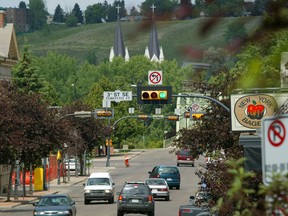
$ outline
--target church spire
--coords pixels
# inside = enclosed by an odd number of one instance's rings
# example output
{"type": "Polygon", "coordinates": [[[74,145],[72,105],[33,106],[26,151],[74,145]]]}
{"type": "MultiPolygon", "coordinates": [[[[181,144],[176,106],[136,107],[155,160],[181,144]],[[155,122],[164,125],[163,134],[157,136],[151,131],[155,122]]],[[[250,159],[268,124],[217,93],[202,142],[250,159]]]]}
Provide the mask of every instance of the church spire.
{"type": "Polygon", "coordinates": [[[117,21],[115,33],[114,39],[114,43],[113,47],[111,47],[109,59],[110,62],[113,61],[113,58],[119,56],[125,58],[125,61],[129,61],[129,55],[127,46],[125,50],[123,39],[120,22],[119,12],[121,7],[119,5],[115,8],[117,8],[117,21]]]}
{"type": "Polygon", "coordinates": [[[153,3],[151,7],[152,11],[152,28],[150,34],[149,44],[145,51],[145,56],[149,58],[152,61],[162,62],[164,60],[164,56],[162,47],[159,47],[158,38],[155,22],[155,16],[154,18],[155,8],[156,8],[153,3]]]}

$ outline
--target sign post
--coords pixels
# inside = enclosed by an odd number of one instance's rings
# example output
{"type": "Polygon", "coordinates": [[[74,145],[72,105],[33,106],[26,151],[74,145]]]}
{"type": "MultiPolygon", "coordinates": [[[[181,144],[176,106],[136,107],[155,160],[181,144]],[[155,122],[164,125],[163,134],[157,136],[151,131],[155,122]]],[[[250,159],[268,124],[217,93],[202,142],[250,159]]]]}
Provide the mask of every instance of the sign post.
{"type": "Polygon", "coordinates": [[[288,115],[282,115],[284,116],[272,117],[264,118],[261,123],[262,131],[262,167],[263,183],[267,185],[272,182],[272,176],[275,174],[279,174],[284,175],[288,173],[288,146],[287,133],[286,131],[288,127],[288,115]]]}

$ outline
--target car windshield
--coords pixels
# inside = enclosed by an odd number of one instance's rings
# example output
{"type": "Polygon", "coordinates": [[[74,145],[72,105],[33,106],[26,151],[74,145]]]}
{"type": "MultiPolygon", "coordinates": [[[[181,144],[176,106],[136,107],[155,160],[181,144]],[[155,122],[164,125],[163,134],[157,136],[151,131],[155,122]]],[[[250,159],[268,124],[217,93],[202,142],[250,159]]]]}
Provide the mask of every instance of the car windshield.
{"type": "Polygon", "coordinates": [[[147,179],[146,182],[148,185],[166,185],[164,180],[151,179],[147,179]]]}
{"type": "Polygon", "coordinates": [[[176,168],[170,167],[162,167],[164,168],[160,168],[159,171],[160,173],[165,174],[177,174],[178,172],[176,168]]]}
{"type": "Polygon", "coordinates": [[[190,156],[190,152],[188,151],[180,151],[179,154],[181,156],[190,156]]]}
{"type": "Polygon", "coordinates": [[[89,178],[87,182],[87,184],[88,186],[93,185],[110,185],[110,181],[109,178],[89,178]]]}
{"type": "Polygon", "coordinates": [[[64,196],[62,197],[45,197],[41,198],[38,204],[40,206],[49,206],[64,205],[68,205],[69,203],[69,201],[66,196],[65,198],[64,196]]]}

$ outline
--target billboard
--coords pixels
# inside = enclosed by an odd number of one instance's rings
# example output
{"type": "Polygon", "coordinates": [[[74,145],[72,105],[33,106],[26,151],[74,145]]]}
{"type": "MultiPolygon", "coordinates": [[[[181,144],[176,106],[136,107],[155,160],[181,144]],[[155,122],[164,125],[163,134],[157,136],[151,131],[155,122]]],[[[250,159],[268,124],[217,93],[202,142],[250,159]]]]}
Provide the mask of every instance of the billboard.
{"type": "Polygon", "coordinates": [[[231,106],[231,125],[232,131],[246,132],[260,130],[261,128],[261,120],[265,117],[277,116],[278,115],[288,113],[288,93],[251,93],[249,94],[232,94],[230,98],[231,106]]]}

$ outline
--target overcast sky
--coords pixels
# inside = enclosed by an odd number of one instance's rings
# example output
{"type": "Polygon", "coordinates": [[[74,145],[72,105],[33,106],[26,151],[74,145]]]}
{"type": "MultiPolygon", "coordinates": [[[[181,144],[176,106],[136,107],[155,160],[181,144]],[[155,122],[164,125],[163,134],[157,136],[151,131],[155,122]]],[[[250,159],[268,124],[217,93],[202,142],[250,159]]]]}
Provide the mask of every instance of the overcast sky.
{"type": "MultiPolygon", "coordinates": [[[[64,11],[64,12],[68,12],[72,11],[73,7],[74,7],[75,3],[78,3],[80,10],[84,11],[87,7],[87,6],[92,5],[98,3],[103,3],[104,1],[105,0],[44,0],[44,2],[46,1],[47,9],[50,14],[54,14],[56,8],[58,4],[59,4],[64,11]]],[[[18,7],[21,0],[5,0],[0,0],[0,7],[18,7]]],[[[125,7],[126,7],[128,14],[133,6],[138,9],[138,5],[139,5],[145,0],[125,0],[125,7]]],[[[114,0],[107,0],[108,4],[113,4],[114,0]]],[[[22,0],[23,1],[28,5],[29,4],[29,0],[22,0]]]]}

